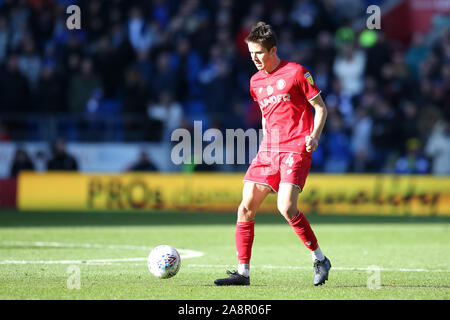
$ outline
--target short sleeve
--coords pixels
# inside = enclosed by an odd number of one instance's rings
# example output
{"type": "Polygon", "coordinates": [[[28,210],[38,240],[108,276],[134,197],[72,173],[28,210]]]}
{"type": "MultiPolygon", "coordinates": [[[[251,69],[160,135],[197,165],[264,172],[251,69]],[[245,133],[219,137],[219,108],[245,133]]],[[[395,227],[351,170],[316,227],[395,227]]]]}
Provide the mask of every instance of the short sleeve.
{"type": "Polygon", "coordinates": [[[302,91],[308,101],[314,98],[320,94],[321,90],[316,86],[313,78],[310,72],[306,68],[302,67],[300,67],[297,72],[296,76],[296,80],[299,86],[300,91],[302,91]]]}

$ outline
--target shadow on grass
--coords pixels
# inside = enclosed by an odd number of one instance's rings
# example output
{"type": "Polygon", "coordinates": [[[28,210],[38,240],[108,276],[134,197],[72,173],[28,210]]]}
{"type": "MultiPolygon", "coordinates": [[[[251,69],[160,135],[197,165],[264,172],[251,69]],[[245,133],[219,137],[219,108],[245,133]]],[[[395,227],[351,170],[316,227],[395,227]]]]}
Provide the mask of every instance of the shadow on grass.
{"type": "MultiPolygon", "coordinates": [[[[41,226],[62,227],[93,226],[131,226],[156,225],[234,225],[236,221],[236,213],[219,213],[165,212],[151,211],[145,212],[109,212],[105,211],[79,212],[72,211],[62,212],[57,211],[47,212],[0,210],[0,228],[9,227],[37,227],[41,226]]],[[[427,217],[397,216],[393,217],[389,216],[311,215],[307,215],[309,221],[313,224],[362,224],[405,223],[434,223],[443,224],[450,223],[450,217],[427,217]]],[[[256,215],[256,222],[259,224],[287,224],[286,220],[279,214],[261,214],[256,215]]]]}

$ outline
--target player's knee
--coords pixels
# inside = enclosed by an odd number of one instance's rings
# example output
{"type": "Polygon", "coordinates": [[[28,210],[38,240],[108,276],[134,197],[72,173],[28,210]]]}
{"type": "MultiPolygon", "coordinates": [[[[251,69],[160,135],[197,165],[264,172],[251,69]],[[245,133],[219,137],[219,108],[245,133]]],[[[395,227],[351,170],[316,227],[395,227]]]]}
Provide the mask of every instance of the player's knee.
{"type": "Polygon", "coordinates": [[[256,210],[250,206],[243,203],[241,203],[238,209],[238,221],[245,222],[247,222],[253,220],[256,212],[256,210]]]}
{"type": "Polygon", "coordinates": [[[290,220],[296,215],[298,211],[297,206],[293,203],[278,203],[277,206],[279,211],[285,218],[285,219],[289,221],[290,220]]]}

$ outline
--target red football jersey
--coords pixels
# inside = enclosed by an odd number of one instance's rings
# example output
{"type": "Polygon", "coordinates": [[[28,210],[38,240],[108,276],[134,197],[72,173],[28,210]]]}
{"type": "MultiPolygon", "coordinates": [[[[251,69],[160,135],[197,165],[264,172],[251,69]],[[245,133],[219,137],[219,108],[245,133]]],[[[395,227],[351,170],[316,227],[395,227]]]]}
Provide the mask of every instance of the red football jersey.
{"type": "Polygon", "coordinates": [[[259,150],[264,151],[292,152],[301,153],[306,152],[306,147],[305,136],[310,135],[314,127],[312,108],[308,100],[315,98],[321,91],[314,83],[313,79],[310,73],[306,68],[299,64],[282,59],[278,67],[270,73],[262,70],[253,75],[250,81],[250,92],[254,99],[259,105],[262,113],[266,121],[265,125],[266,133],[261,143],[259,150]]]}

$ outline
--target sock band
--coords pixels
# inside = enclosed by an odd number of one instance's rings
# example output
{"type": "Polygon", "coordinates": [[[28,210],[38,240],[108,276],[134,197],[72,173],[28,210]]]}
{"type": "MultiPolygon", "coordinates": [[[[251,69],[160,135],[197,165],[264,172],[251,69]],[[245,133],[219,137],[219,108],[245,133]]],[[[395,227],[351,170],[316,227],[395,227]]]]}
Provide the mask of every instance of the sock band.
{"type": "Polygon", "coordinates": [[[295,221],[297,221],[301,216],[302,214],[299,210],[296,215],[296,216],[293,217],[289,222],[291,225],[295,223],[295,221]]]}

